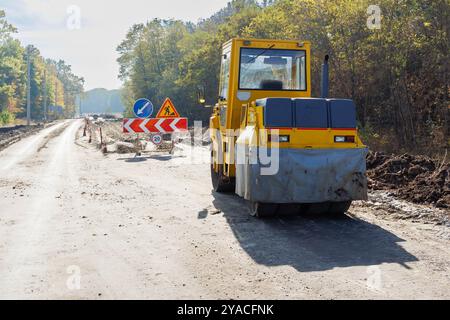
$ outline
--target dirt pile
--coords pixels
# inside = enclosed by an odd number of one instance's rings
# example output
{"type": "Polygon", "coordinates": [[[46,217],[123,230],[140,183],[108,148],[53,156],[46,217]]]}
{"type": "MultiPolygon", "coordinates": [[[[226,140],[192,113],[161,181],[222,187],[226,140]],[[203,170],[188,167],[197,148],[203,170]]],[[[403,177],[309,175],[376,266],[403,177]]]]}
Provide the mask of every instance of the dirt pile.
{"type": "Polygon", "coordinates": [[[397,196],[403,199],[411,201],[415,203],[430,204],[440,208],[450,208],[450,164],[446,163],[439,163],[425,156],[415,156],[408,154],[398,156],[377,152],[371,152],[367,159],[367,163],[369,182],[369,187],[374,190],[391,190],[397,196]]]}
{"type": "Polygon", "coordinates": [[[116,141],[116,152],[120,154],[122,154],[135,153],[139,151],[139,149],[135,144],[131,143],[118,141],[117,143],[116,141]]]}
{"type": "Polygon", "coordinates": [[[40,124],[36,125],[28,126],[23,125],[10,127],[0,127],[0,151],[12,144],[18,141],[23,138],[35,133],[44,128],[44,126],[40,124]]]}

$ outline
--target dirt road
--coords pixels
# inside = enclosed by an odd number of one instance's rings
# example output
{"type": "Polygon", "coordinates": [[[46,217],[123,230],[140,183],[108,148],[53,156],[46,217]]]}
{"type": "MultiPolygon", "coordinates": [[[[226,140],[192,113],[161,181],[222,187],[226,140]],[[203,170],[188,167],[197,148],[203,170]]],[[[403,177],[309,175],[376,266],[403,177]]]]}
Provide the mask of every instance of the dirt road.
{"type": "MultiPolygon", "coordinates": [[[[211,194],[208,163],[188,164],[191,153],[187,147],[171,156],[162,154],[134,159],[133,155],[103,154],[80,137],[80,121],[71,121],[44,130],[13,145],[0,153],[0,298],[51,299],[134,299],[222,298],[245,299],[313,299],[450,298],[450,226],[388,218],[387,212],[394,209],[385,207],[382,195],[372,195],[372,203],[355,203],[347,217],[339,218],[294,216],[261,221],[249,217],[244,202],[235,196],[211,194]]],[[[402,206],[425,213],[429,209],[400,202],[402,206]]],[[[193,154],[200,157],[208,153],[207,147],[196,147],[193,154]]]]}

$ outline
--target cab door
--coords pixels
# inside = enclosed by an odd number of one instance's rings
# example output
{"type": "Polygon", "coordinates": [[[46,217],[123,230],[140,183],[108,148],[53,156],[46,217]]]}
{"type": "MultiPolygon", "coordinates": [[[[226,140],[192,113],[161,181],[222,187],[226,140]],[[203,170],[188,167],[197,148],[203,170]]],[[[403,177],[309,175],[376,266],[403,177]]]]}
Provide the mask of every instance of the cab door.
{"type": "Polygon", "coordinates": [[[231,64],[231,46],[228,46],[223,50],[221,66],[220,86],[219,90],[220,126],[222,131],[225,130],[227,122],[227,111],[229,99],[230,74],[231,64]]]}
{"type": "Polygon", "coordinates": [[[220,139],[218,142],[218,156],[222,162],[222,168],[224,176],[229,176],[228,172],[229,170],[229,164],[232,163],[231,159],[232,153],[230,149],[230,137],[228,137],[229,133],[227,126],[228,115],[231,107],[230,102],[230,88],[231,66],[232,59],[231,52],[231,44],[223,48],[221,70],[219,94],[219,102],[218,102],[220,126],[220,139]]]}

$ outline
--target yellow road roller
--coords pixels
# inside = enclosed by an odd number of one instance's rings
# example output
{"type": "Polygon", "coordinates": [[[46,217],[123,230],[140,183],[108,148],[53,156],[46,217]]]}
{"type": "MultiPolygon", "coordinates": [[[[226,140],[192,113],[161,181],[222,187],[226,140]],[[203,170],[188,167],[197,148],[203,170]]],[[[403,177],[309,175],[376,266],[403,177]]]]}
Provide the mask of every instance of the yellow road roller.
{"type": "Polygon", "coordinates": [[[216,192],[234,192],[248,201],[251,214],[257,217],[272,216],[289,209],[303,212],[341,214],[348,210],[353,200],[367,200],[366,158],[368,150],[358,136],[356,120],[356,107],[351,99],[334,99],[328,97],[328,55],[323,61],[321,98],[311,98],[310,42],[304,41],[269,40],[257,39],[232,39],[223,45],[218,104],[214,105],[210,123],[210,132],[212,144],[211,174],[213,187],[216,192]]]}

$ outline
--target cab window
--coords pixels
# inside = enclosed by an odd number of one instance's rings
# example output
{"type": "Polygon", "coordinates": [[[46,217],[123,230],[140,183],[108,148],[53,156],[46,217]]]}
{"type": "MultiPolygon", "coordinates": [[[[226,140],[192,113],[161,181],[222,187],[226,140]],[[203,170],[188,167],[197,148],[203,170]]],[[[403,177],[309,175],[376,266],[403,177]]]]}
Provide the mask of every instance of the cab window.
{"type": "Polygon", "coordinates": [[[306,52],[301,50],[266,49],[241,48],[240,65],[239,88],[243,90],[261,90],[284,91],[306,91],[306,52]]]}
{"type": "Polygon", "coordinates": [[[222,56],[221,72],[220,87],[220,97],[218,97],[222,100],[226,100],[228,96],[228,92],[230,77],[230,68],[231,52],[230,50],[226,50],[222,56]]]}

